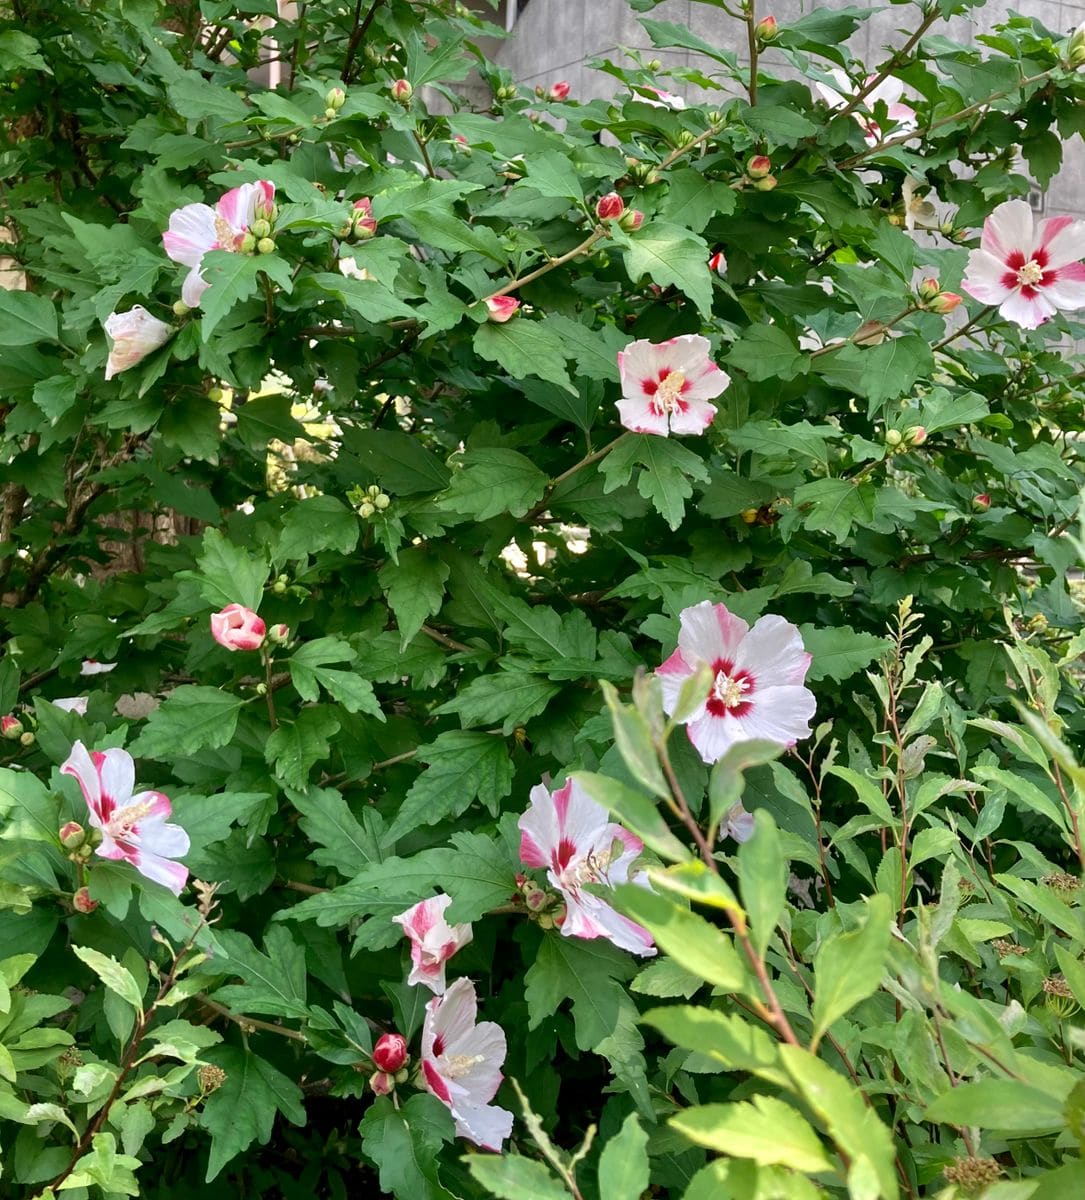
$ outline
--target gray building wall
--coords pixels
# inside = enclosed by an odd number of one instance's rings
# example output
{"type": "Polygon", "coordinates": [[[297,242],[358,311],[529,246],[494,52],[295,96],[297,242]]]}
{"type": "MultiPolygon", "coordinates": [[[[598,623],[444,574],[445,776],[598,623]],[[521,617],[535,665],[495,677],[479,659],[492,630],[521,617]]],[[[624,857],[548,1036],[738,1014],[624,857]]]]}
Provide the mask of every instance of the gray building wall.
{"type": "MultiPolygon", "coordinates": [[[[493,47],[491,56],[525,86],[548,85],[562,78],[570,83],[572,96],[586,100],[611,96],[621,85],[607,73],[589,70],[585,63],[594,57],[608,57],[620,63],[623,47],[642,50],[668,67],[704,67],[706,60],[695,52],[654,51],[636,16],[624,0],[534,0],[516,5],[503,0],[498,19],[512,27],[508,41],[493,47]]],[[[957,17],[933,29],[967,45],[1012,13],[1037,19],[1053,33],[1065,36],[1085,20],[1085,4],[1050,0],[989,0],[985,7],[973,11],[971,18],[957,17]]],[[[666,0],[644,16],[685,25],[711,44],[732,49],[741,61],[748,61],[745,26],[722,10],[696,0],[666,0]]],[[[884,60],[888,47],[901,44],[920,21],[917,7],[909,5],[886,5],[860,26],[848,45],[853,55],[871,67],[884,60]]],[[[1076,136],[1065,146],[1063,170],[1052,181],[1042,203],[1043,213],[1085,216],[1085,144],[1076,136]]],[[[851,0],[758,0],[758,15],[773,14],[781,26],[818,7],[842,8],[851,0]]],[[[769,46],[761,56],[768,71],[786,77],[792,73],[782,55],[769,46]]],[[[659,86],[700,101],[681,82],[662,79],[659,86]]]]}

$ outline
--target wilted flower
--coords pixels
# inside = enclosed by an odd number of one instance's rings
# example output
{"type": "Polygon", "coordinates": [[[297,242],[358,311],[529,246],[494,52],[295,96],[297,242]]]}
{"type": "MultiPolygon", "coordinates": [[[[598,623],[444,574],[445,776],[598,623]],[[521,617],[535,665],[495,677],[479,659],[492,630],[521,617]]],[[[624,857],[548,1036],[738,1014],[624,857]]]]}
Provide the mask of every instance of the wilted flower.
{"type": "Polygon", "coordinates": [[[935,204],[919,195],[918,190],[922,185],[920,181],[907,175],[902,186],[902,194],[904,206],[904,225],[910,232],[917,228],[937,229],[941,225],[935,204]]]}
{"type": "Polygon", "coordinates": [[[439,895],[422,901],[392,918],[394,923],[399,924],[410,941],[412,968],[407,981],[411,985],[423,984],[439,996],[446,990],[445,963],[461,948],[471,942],[473,936],[471,924],[448,925],[443,915],[453,900],[450,895],[439,895]]]}
{"type": "Polygon", "coordinates": [[[490,321],[496,323],[504,323],[510,320],[520,307],[520,301],[510,296],[492,296],[486,299],[485,303],[490,321]]]}
{"type": "Polygon", "coordinates": [[[394,1032],[383,1034],[375,1044],[372,1057],[375,1066],[381,1070],[394,1075],[406,1065],[409,1059],[407,1039],[400,1034],[394,1032]]]}
{"type": "Polygon", "coordinates": [[[683,98],[675,94],[662,89],[651,86],[642,86],[637,89],[638,91],[651,93],[655,100],[642,95],[638,97],[645,103],[655,107],[663,107],[678,111],[686,109],[686,104],[683,98]]]}
{"type": "MultiPolygon", "coordinates": [[[[864,97],[860,107],[851,114],[864,130],[864,136],[868,146],[875,146],[881,141],[883,132],[873,114],[876,104],[884,103],[889,120],[893,122],[898,132],[913,132],[916,128],[916,112],[909,106],[902,103],[903,83],[890,75],[874,88],[864,97]]],[[[832,68],[828,73],[837,85],[835,89],[819,82],[814,85],[832,109],[846,107],[857,90],[844,72],[838,68],[832,68]]]]}
{"type": "Polygon", "coordinates": [[[74,712],[81,716],[86,714],[89,698],[85,696],[80,697],[72,697],[55,699],[49,702],[63,711],[74,712]]]}
{"type": "Polygon", "coordinates": [[[275,185],[271,181],[262,180],[254,183],[246,183],[227,192],[213,208],[201,203],[187,205],[171,213],[168,230],[163,235],[163,246],[169,259],[191,268],[182,288],[182,300],[191,308],[198,307],[203,293],[209,285],[203,278],[200,270],[204,256],[212,250],[223,250],[236,253],[243,251],[246,237],[252,238],[251,246],[255,250],[255,237],[252,228],[258,221],[269,222],[274,210],[275,185]]]}
{"type": "Polygon", "coordinates": [[[617,404],[622,425],[633,432],[666,436],[672,432],[678,434],[700,434],[711,424],[717,410],[709,401],[722,393],[730,384],[730,377],[709,358],[710,343],[702,335],[684,334],[656,345],[644,339],[634,341],[617,354],[623,397],[617,404]]]}
{"type": "Polygon", "coordinates": [[[125,313],[112,312],[104,323],[104,328],[112,343],[105,370],[105,380],[110,380],[116,375],[135,366],[150,353],[163,345],[173,335],[172,327],[156,318],[141,306],[137,305],[125,313]]]}
{"type": "Polygon", "coordinates": [[[738,843],[744,843],[752,837],[755,831],[755,823],[754,816],[746,810],[741,801],[737,801],[726,813],[720,827],[719,835],[721,840],[730,836],[738,843]]]}
{"type": "Polygon", "coordinates": [[[82,661],[80,673],[83,676],[88,676],[112,672],[116,667],[118,663],[104,663],[91,659],[82,661]]]}
{"type": "Polygon", "coordinates": [[[1066,216],[1047,218],[1036,225],[1029,204],[1016,198],[998,205],[984,223],[980,247],[971,251],[962,287],[968,294],[986,304],[997,305],[1000,315],[1025,329],[1035,329],[1059,310],[1075,310],[1085,306],[1085,265],[1080,260],[1085,254],[1085,223],[1066,216]]]}
{"type": "Polygon", "coordinates": [[[486,1149],[500,1151],[503,1141],[512,1133],[513,1113],[489,1104],[503,1080],[501,1070],[507,1051],[505,1036],[500,1026],[492,1022],[477,1022],[477,998],[474,983],[462,977],[450,987],[445,995],[429,1001],[423,1026],[421,1055],[423,1078],[426,1088],[447,1106],[455,1120],[456,1133],[486,1149]]]}
{"type": "Polygon", "coordinates": [[[713,676],[703,703],[686,719],[687,734],[704,761],[713,764],[733,746],[744,741],[761,739],[789,746],[810,735],[809,722],[815,713],[815,696],[802,685],[811,661],[797,627],[778,615],[762,616],[752,628],[723,605],[705,601],[681,611],[678,649],[656,670],[662,681],[664,710],[673,713],[684,681],[708,664],[713,676]]]}
{"type": "Polygon", "coordinates": [[[210,617],[210,626],[212,635],[219,644],[232,651],[259,649],[263,642],[266,631],[265,623],[255,612],[237,603],[232,603],[210,617]]]}
{"type": "Polygon", "coordinates": [[[188,869],[171,860],[188,853],[189,837],[181,827],[166,822],[172,811],[168,797],[158,791],[144,791],[133,795],[135,776],[133,759],[125,750],[116,748],[100,752],[89,752],[78,740],[60,771],[77,779],[88,807],[90,824],[101,832],[102,840],[94,852],[105,859],[127,861],[148,879],[162,884],[178,895],[187,881],[188,869]]]}
{"type": "Polygon", "coordinates": [[[561,926],[562,935],[587,939],[604,937],[623,949],[645,956],[655,954],[654,941],[646,929],[620,914],[600,896],[582,890],[584,884],[614,885],[641,881],[636,874],[630,876],[630,868],[644,847],[640,839],[609,819],[606,810],[589,796],[571,779],[552,795],[544,785],[538,785],[530,792],[531,806],[519,819],[521,861],[528,866],[546,869],[549,882],[562,894],[568,910],[561,926]]]}
{"type": "Polygon", "coordinates": [[[359,267],[355,258],[351,256],[345,256],[338,259],[337,266],[340,273],[346,277],[363,281],[375,278],[367,269],[359,267]]]}

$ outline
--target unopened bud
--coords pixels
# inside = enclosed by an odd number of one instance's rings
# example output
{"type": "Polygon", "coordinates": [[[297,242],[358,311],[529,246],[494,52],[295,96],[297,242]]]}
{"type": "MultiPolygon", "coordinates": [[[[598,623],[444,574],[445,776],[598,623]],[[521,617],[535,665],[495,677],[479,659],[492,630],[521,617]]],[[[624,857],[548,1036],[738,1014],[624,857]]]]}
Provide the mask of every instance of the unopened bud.
{"type": "Polygon", "coordinates": [[[551,85],[547,94],[550,101],[559,102],[566,100],[570,91],[570,84],[566,81],[559,81],[551,85]]]}
{"type": "Polygon", "coordinates": [[[918,446],[924,444],[928,437],[927,430],[922,425],[910,427],[906,430],[904,436],[909,445],[914,446],[918,446]]]}
{"type": "Polygon", "coordinates": [[[181,300],[176,300],[172,306],[173,314],[179,317],[185,316],[191,311],[190,307],[181,300]]]}
{"type": "Polygon", "coordinates": [[[81,887],[73,894],[72,901],[73,908],[78,912],[85,914],[92,913],[98,906],[98,902],[91,898],[89,891],[87,887],[81,887]]]}
{"type": "Polygon", "coordinates": [[[325,119],[330,120],[334,119],[337,115],[337,110],[331,107],[327,107],[324,111],[323,115],[325,119]]]}
{"type": "Polygon", "coordinates": [[[950,292],[941,292],[930,301],[927,306],[930,311],[939,315],[944,315],[953,311],[963,302],[963,298],[958,294],[950,292]]]}
{"type": "Polygon", "coordinates": [[[0,717],[0,733],[5,739],[13,741],[19,739],[24,729],[22,723],[14,716],[9,714],[0,717]]]}
{"type": "Polygon", "coordinates": [[[760,20],[755,27],[755,35],[759,42],[764,44],[775,40],[779,32],[777,20],[774,16],[770,15],[760,20]]]}
{"type": "Polygon", "coordinates": [[[357,508],[358,515],[364,519],[372,517],[376,511],[375,506],[368,501],[363,501],[357,508]]]}
{"type": "Polygon", "coordinates": [[[27,731],[22,733],[19,739],[20,746],[27,748],[33,745],[36,741],[35,734],[31,731],[27,731]]]}
{"type": "Polygon", "coordinates": [[[538,915],[537,920],[538,926],[546,931],[555,927],[555,921],[553,917],[550,913],[544,912],[538,915]]]}
{"type": "Polygon", "coordinates": [[[619,221],[619,225],[625,232],[630,233],[637,231],[643,224],[645,218],[642,211],[635,209],[628,209],[622,216],[619,221]]]}
{"type": "Polygon", "coordinates": [[[276,243],[271,237],[263,237],[258,240],[256,247],[259,254],[264,255],[274,252],[276,248],[276,243]]]}
{"type": "Polygon", "coordinates": [[[407,1039],[399,1033],[384,1033],[375,1044],[372,1057],[375,1066],[382,1071],[393,1075],[404,1067],[409,1059],[407,1039]]]}
{"type": "Polygon", "coordinates": [[[924,303],[929,302],[935,298],[940,292],[940,281],[936,278],[927,278],[921,281],[917,288],[917,294],[924,303]]]}
{"type": "Polygon", "coordinates": [[[278,623],[269,627],[267,633],[267,638],[270,643],[277,645],[284,645],[288,643],[291,635],[289,626],[284,623],[278,623]]]}
{"type": "Polygon", "coordinates": [[[265,681],[260,681],[255,686],[254,690],[257,696],[266,696],[268,692],[268,687],[265,681]]]}
{"type": "Polygon", "coordinates": [[[369,1080],[370,1087],[376,1095],[386,1095],[391,1093],[395,1088],[395,1081],[393,1076],[383,1071],[378,1070],[372,1074],[369,1080]]]}
{"type": "Polygon", "coordinates": [[[1071,67],[1078,68],[1085,64],[1085,22],[1078,26],[1070,37],[1068,45],[1068,62],[1071,67]]]}
{"type": "Polygon", "coordinates": [[[657,72],[662,69],[662,61],[657,58],[654,58],[645,63],[645,68],[652,72],[657,72]]]}
{"type": "Polygon", "coordinates": [[[695,135],[689,130],[681,130],[674,139],[676,147],[681,148],[687,147],[693,143],[695,139],[695,135]]]}
{"type": "Polygon", "coordinates": [[[766,177],[770,175],[772,167],[771,159],[766,155],[756,155],[751,158],[747,164],[746,171],[747,176],[755,181],[766,177]]]}
{"type": "Polygon", "coordinates": [[[890,429],[886,431],[884,440],[886,445],[892,448],[899,447],[903,441],[903,436],[899,430],[894,429],[890,429]]]}
{"type": "Polygon", "coordinates": [[[973,497],[972,504],[973,509],[979,512],[987,511],[991,505],[991,498],[989,494],[984,492],[978,494],[973,497]]]}
{"type": "Polygon", "coordinates": [[[58,831],[58,837],[62,846],[69,851],[78,849],[85,840],[86,834],[83,826],[73,821],[64,824],[58,831]]]}
{"type": "Polygon", "coordinates": [[[341,87],[333,87],[326,93],[325,102],[328,107],[333,110],[338,110],[342,108],[346,101],[346,93],[341,87]]]}
{"type": "Polygon", "coordinates": [[[525,890],[524,895],[524,902],[527,908],[533,912],[537,912],[546,906],[548,901],[548,896],[543,890],[538,888],[532,891],[525,890]]]}
{"type": "Polygon", "coordinates": [[[258,239],[264,238],[269,236],[271,232],[271,227],[270,222],[265,219],[258,219],[251,224],[250,230],[254,237],[258,239]]]}
{"type": "Polygon", "coordinates": [[[727,269],[727,261],[725,256],[722,251],[716,251],[710,258],[708,262],[709,269],[721,277],[726,277],[727,269]]]}
{"type": "Polygon", "coordinates": [[[288,581],[280,577],[278,578],[272,583],[271,588],[274,594],[281,595],[286,593],[288,586],[288,581]]]}
{"type": "Polygon", "coordinates": [[[520,301],[508,295],[502,296],[491,296],[485,300],[489,320],[494,323],[503,324],[510,320],[516,313],[520,306],[520,301]]]}
{"type": "Polygon", "coordinates": [[[381,487],[375,484],[373,485],[369,485],[366,489],[366,494],[372,501],[381,494],[381,487]]]}
{"type": "Polygon", "coordinates": [[[240,253],[251,254],[255,251],[257,243],[257,239],[250,230],[243,235],[239,248],[240,253]]]}
{"type": "Polygon", "coordinates": [[[757,190],[766,192],[774,189],[777,185],[778,181],[774,175],[770,174],[762,178],[755,181],[753,185],[757,190]]]}
{"type": "Polygon", "coordinates": [[[625,204],[620,195],[614,191],[602,196],[597,202],[595,208],[596,217],[600,220],[613,220],[621,218],[625,211],[625,204]]]}
{"type": "Polygon", "coordinates": [[[405,79],[399,79],[393,82],[390,89],[392,97],[399,103],[405,106],[409,104],[413,96],[413,88],[409,81],[405,79]]]}
{"type": "Polygon", "coordinates": [[[383,492],[374,497],[372,503],[378,511],[384,511],[390,506],[391,500],[389,496],[383,492]]]}

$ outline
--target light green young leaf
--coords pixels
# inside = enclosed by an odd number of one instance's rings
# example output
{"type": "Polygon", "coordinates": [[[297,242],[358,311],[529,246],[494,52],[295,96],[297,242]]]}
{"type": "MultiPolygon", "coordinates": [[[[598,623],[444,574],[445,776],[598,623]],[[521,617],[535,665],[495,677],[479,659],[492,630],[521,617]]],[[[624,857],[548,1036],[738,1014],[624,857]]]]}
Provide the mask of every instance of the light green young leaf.
{"type": "Polygon", "coordinates": [[[729,1156],[751,1159],[761,1165],[779,1164],[800,1172],[817,1173],[831,1170],[832,1166],[817,1135],[803,1116],[784,1101],[765,1095],[757,1095],[752,1102],[694,1106],[671,1118],[668,1123],[693,1142],[729,1156]]]}
{"type": "MultiPolygon", "coordinates": [[[[628,1200],[642,1195],[649,1186],[649,1164],[647,1151],[648,1137],[635,1114],[628,1114],[619,1133],[607,1142],[600,1156],[598,1172],[598,1183],[600,1200],[628,1200]]],[[[510,1200],[524,1200],[524,1197],[511,1197],[510,1200]]]]}
{"type": "Polygon", "coordinates": [[[777,925],[787,906],[788,863],[775,821],[765,809],[755,812],[755,833],[738,847],[738,874],[741,898],[749,920],[751,941],[759,955],[763,958],[777,925]]]}
{"type": "Polygon", "coordinates": [[[535,1160],[514,1154],[492,1155],[468,1154],[464,1160],[473,1178],[491,1194],[501,1200],[568,1200],[569,1195],[563,1183],[557,1179],[545,1165],[535,1160]]]}
{"type": "Polygon", "coordinates": [[[853,931],[834,933],[821,944],[814,958],[815,980],[815,996],[813,1009],[815,1045],[835,1022],[878,989],[886,966],[892,918],[890,899],[877,892],[867,899],[867,912],[861,925],[853,931]]]}
{"type": "Polygon", "coordinates": [[[106,987],[130,1005],[142,1020],[143,1014],[143,997],[142,992],[133,975],[115,959],[89,947],[76,946],[72,948],[77,957],[92,970],[106,987]]]}

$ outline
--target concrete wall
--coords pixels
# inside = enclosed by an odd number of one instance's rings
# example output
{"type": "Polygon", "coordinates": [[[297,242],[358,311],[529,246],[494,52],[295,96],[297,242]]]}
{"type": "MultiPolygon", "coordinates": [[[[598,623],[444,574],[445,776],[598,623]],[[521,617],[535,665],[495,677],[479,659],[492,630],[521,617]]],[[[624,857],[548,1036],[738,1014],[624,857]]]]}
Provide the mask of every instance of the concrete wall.
{"type": "MultiPolygon", "coordinates": [[[[609,74],[589,70],[584,63],[593,57],[609,57],[620,63],[623,47],[641,49],[662,60],[665,66],[704,66],[704,58],[692,52],[655,52],[626,0],[531,0],[522,5],[508,41],[496,49],[494,56],[522,85],[547,85],[562,78],[570,82],[573,95],[585,100],[612,95],[620,85],[609,74]]],[[[1039,20],[1053,33],[1064,36],[1085,20],[1085,4],[1050,0],[990,0],[986,6],[974,11],[972,21],[962,16],[934,29],[966,44],[1012,12],[1039,20]]],[[[645,16],[686,25],[709,43],[733,49],[741,61],[747,61],[745,27],[719,8],[692,0],[667,0],[645,16]]],[[[860,26],[850,43],[851,54],[872,66],[885,58],[885,47],[900,44],[919,21],[918,9],[911,5],[887,5],[860,26]]],[[[1085,144],[1076,136],[1065,148],[1065,163],[1043,199],[1043,213],[1085,216],[1085,144]]],[[[818,6],[843,7],[849,0],[763,0],[758,0],[759,14],[773,13],[781,26],[818,6]]],[[[770,47],[763,56],[767,70],[786,76],[791,73],[781,56],[770,47]]],[[[663,80],[660,85],[676,92],[689,94],[679,83],[663,80]]]]}

